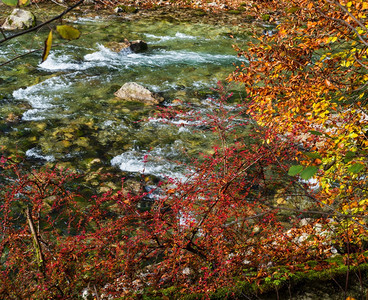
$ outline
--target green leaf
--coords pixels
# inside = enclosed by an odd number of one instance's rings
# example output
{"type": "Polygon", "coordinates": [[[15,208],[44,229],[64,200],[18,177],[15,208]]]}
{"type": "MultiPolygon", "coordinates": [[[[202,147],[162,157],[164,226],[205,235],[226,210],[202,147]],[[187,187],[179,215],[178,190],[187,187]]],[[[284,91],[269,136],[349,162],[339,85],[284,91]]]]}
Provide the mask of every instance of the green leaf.
{"type": "Polygon", "coordinates": [[[49,34],[46,40],[45,41],[45,46],[44,51],[42,57],[42,62],[44,62],[47,58],[49,54],[52,44],[52,29],[49,33],[49,34]]]}
{"type": "Polygon", "coordinates": [[[290,167],[288,171],[288,175],[293,176],[297,175],[298,174],[303,170],[303,166],[301,165],[294,165],[290,167]]]}
{"type": "Polygon", "coordinates": [[[356,156],[356,152],[348,151],[347,152],[345,155],[346,158],[352,158],[356,156]]]}
{"type": "Polygon", "coordinates": [[[361,163],[356,163],[354,164],[348,168],[348,171],[354,174],[356,174],[365,168],[365,165],[361,163]]]}
{"type": "Polygon", "coordinates": [[[268,14],[264,14],[261,16],[262,20],[266,22],[270,20],[270,15],[268,14]]]}
{"type": "Polygon", "coordinates": [[[308,132],[314,135],[319,135],[320,136],[324,134],[322,133],[317,131],[311,130],[308,132]]]}
{"type": "Polygon", "coordinates": [[[57,31],[63,39],[72,40],[78,39],[80,36],[80,31],[77,29],[71,26],[67,25],[58,25],[56,29],[57,31]]]}
{"type": "Polygon", "coordinates": [[[302,153],[310,158],[315,159],[317,158],[321,159],[321,155],[317,152],[304,152],[302,153]]]}
{"type": "Polygon", "coordinates": [[[311,130],[308,132],[314,135],[322,136],[323,135],[329,138],[331,138],[331,136],[326,133],[322,133],[318,131],[311,130]]]}
{"type": "Polygon", "coordinates": [[[347,151],[347,153],[345,155],[344,159],[344,163],[347,163],[351,161],[356,155],[356,153],[351,151],[347,151]]]}
{"type": "Polygon", "coordinates": [[[285,10],[287,11],[285,12],[292,14],[298,11],[299,9],[300,11],[300,7],[294,6],[285,10]]]}
{"type": "Polygon", "coordinates": [[[3,3],[10,6],[17,6],[18,4],[18,0],[2,0],[3,3]]]}
{"type": "Polygon", "coordinates": [[[309,166],[303,170],[300,174],[301,178],[305,180],[307,180],[314,176],[317,171],[318,171],[318,167],[314,166],[309,166]]]}

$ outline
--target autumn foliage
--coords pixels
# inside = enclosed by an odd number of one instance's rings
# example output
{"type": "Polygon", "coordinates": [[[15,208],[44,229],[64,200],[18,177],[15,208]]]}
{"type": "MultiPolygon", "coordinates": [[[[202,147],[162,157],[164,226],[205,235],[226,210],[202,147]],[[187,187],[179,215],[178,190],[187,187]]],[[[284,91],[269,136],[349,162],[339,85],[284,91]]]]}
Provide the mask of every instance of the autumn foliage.
{"type": "Polygon", "coordinates": [[[24,172],[21,166],[2,156],[0,162],[0,187],[2,200],[0,208],[1,237],[0,244],[0,294],[2,298],[17,299],[75,299],[83,294],[94,298],[147,296],[178,298],[188,294],[200,294],[208,298],[222,290],[227,296],[240,297],[238,292],[259,293],[268,289],[278,289],[298,274],[328,270],[339,266],[330,258],[338,253],[342,265],[351,268],[366,263],[365,251],[367,238],[366,211],[368,200],[366,189],[367,151],[367,55],[368,39],[367,18],[367,1],[344,1],[281,0],[277,1],[258,1],[254,8],[258,14],[266,13],[278,24],[274,31],[261,35],[246,49],[236,48],[245,61],[228,79],[244,85],[248,97],[230,105],[226,90],[219,86],[219,98],[211,100],[211,111],[194,113],[188,105],[174,106],[160,111],[160,118],[167,120],[186,119],[202,129],[218,135],[217,142],[210,153],[193,162],[185,180],[168,179],[157,186],[158,197],[149,197],[155,190],[132,195],[125,190],[123,181],[121,190],[85,199],[76,189],[77,175],[57,168],[24,172]],[[141,206],[150,199],[148,209],[141,206]]]}
{"type": "MultiPolygon", "coordinates": [[[[368,5],[366,1],[276,1],[272,2],[276,14],[283,11],[282,20],[275,35],[259,37],[259,43],[252,46],[246,51],[239,50],[250,62],[243,65],[229,79],[242,82],[253,100],[249,112],[260,125],[271,129],[275,136],[283,136],[300,149],[299,154],[294,159],[300,162],[289,170],[290,175],[303,174],[308,178],[313,176],[318,180],[320,188],[315,196],[319,204],[338,213],[364,215],[367,200],[365,179],[367,146],[367,78],[367,43],[368,31],[366,25],[368,5]]],[[[366,230],[364,219],[353,219],[358,231],[366,230]]]]}

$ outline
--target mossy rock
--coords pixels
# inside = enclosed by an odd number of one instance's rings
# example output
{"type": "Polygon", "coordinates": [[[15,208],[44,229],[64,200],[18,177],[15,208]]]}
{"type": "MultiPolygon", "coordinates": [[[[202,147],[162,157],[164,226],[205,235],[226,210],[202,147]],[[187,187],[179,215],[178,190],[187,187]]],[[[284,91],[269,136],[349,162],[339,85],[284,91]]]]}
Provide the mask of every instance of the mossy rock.
{"type": "Polygon", "coordinates": [[[205,16],[206,14],[206,12],[202,10],[195,10],[194,13],[195,16],[205,16]]]}
{"type": "Polygon", "coordinates": [[[261,17],[263,21],[268,22],[270,19],[270,15],[268,14],[263,14],[261,17]]]}
{"type": "Polygon", "coordinates": [[[242,13],[240,10],[239,10],[229,10],[227,11],[229,14],[238,15],[242,13]]]}
{"type": "Polygon", "coordinates": [[[137,8],[133,6],[123,5],[119,5],[114,9],[115,11],[115,12],[119,13],[123,12],[121,13],[137,13],[138,11],[138,9],[137,8]]]}
{"type": "Polygon", "coordinates": [[[244,18],[246,22],[250,22],[255,20],[257,18],[254,16],[250,15],[246,15],[244,18]]]}

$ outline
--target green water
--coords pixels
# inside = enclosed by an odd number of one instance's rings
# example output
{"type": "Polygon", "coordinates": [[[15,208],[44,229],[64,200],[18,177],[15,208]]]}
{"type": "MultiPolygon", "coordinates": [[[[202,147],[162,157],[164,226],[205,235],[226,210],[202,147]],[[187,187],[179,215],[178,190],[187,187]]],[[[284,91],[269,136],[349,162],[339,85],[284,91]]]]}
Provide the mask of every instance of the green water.
{"type": "MultiPolygon", "coordinates": [[[[171,17],[153,16],[133,20],[115,17],[104,18],[72,16],[69,23],[83,31],[80,39],[53,48],[47,60],[40,65],[41,52],[29,55],[1,68],[0,79],[0,144],[6,154],[19,154],[32,164],[56,164],[84,171],[93,168],[114,168],[120,171],[175,176],[183,170],[175,161],[186,161],[183,150],[190,156],[209,150],[213,137],[210,131],[171,126],[162,122],[154,116],[156,108],[138,103],[122,101],[113,96],[114,92],[126,82],[134,81],[161,95],[166,99],[162,106],[171,106],[176,98],[193,105],[195,110],[211,113],[212,107],[208,98],[218,96],[210,89],[216,87],[217,80],[224,80],[234,69],[234,65],[241,62],[231,46],[235,42],[247,41],[249,34],[246,29],[230,25],[203,24],[198,20],[185,21],[171,17]],[[110,41],[119,41],[124,38],[131,40],[142,39],[148,43],[148,51],[141,53],[115,53],[104,46],[110,41]],[[143,163],[143,157],[150,152],[150,161],[143,163]],[[150,120],[144,119],[151,116],[150,120]]],[[[21,54],[42,44],[49,31],[45,31],[37,34],[20,37],[0,46],[0,63],[14,57],[14,52],[21,54]]],[[[64,42],[54,33],[54,44],[64,42]]]]}

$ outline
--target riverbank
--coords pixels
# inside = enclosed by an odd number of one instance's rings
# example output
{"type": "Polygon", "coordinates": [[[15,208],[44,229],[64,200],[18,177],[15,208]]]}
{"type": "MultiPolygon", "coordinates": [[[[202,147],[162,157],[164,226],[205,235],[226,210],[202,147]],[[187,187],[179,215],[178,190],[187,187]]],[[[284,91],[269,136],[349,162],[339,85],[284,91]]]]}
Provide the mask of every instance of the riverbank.
{"type": "MultiPolygon", "coordinates": [[[[230,5],[213,2],[209,3],[205,2],[180,5],[180,2],[160,1],[153,1],[141,3],[138,1],[121,1],[104,5],[99,2],[92,3],[86,2],[77,7],[64,16],[64,20],[73,21],[81,17],[90,18],[119,19],[131,21],[136,21],[142,19],[166,18],[169,21],[200,23],[215,25],[230,25],[239,27],[239,31],[243,31],[245,27],[254,30],[260,29],[265,22],[261,17],[254,13],[250,4],[238,1],[226,1],[232,4],[230,5]],[[135,10],[131,11],[125,9],[117,10],[117,7],[126,6],[135,10]]],[[[66,8],[66,4],[45,3],[44,1],[38,1],[25,8],[31,11],[36,15],[38,23],[43,22],[54,16],[63,12],[66,8]]],[[[12,7],[5,5],[0,2],[1,9],[0,14],[0,24],[2,24],[13,9],[12,7]]]]}
{"type": "MultiPolygon", "coordinates": [[[[89,5],[93,6],[97,9],[103,9],[115,7],[118,5],[125,5],[138,8],[145,9],[153,9],[159,7],[187,8],[200,9],[213,12],[217,12],[231,10],[235,10],[239,9],[241,11],[249,9],[254,5],[254,1],[230,0],[214,0],[210,1],[204,0],[188,0],[184,1],[156,0],[143,1],[135,0],[99,0],[91,1],[85,0],[83,5],[89,5]]],[[[54,3],[64,6],[73,1],[67,1],[55,1],[54,3]]],[[[36,3],[43,3],[47,1],[42,0],[37,0],[31,2],[36,3]]]]}

